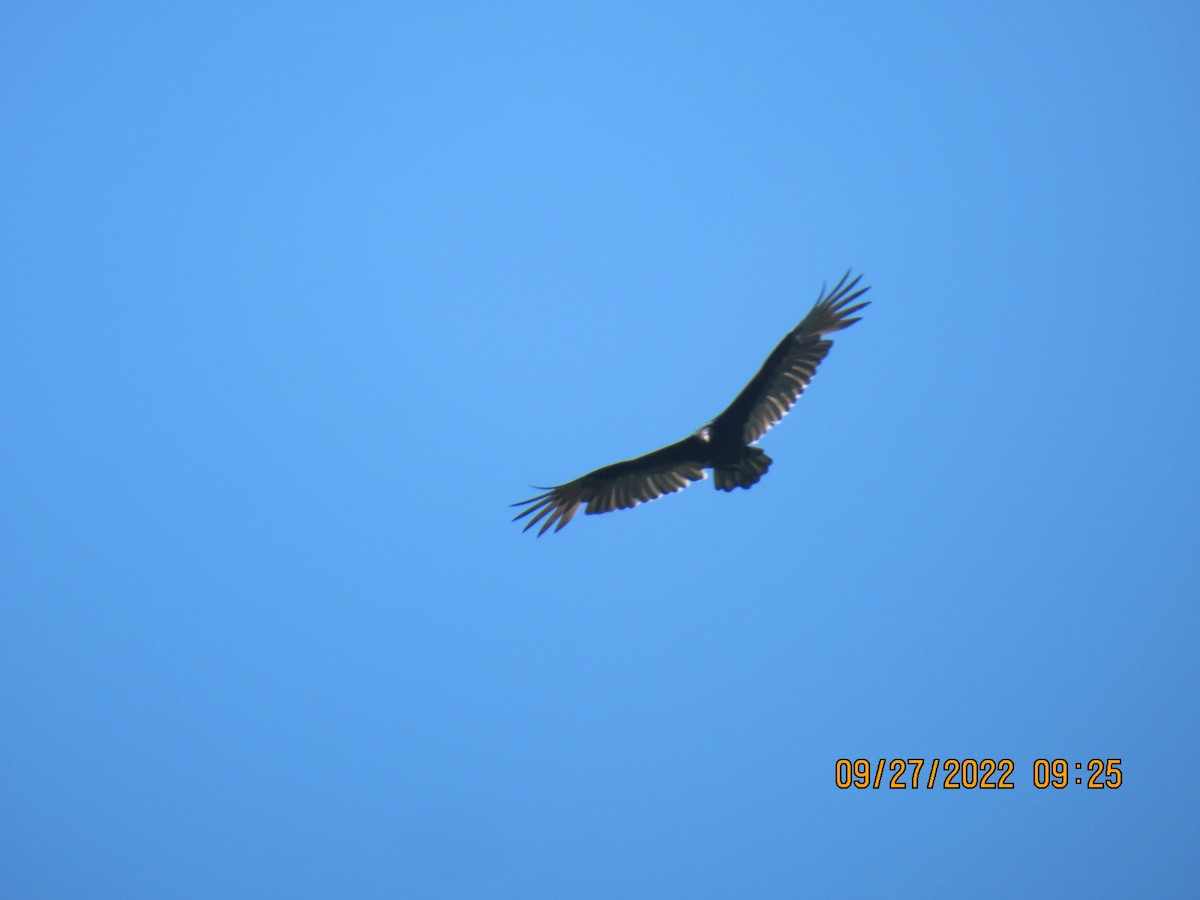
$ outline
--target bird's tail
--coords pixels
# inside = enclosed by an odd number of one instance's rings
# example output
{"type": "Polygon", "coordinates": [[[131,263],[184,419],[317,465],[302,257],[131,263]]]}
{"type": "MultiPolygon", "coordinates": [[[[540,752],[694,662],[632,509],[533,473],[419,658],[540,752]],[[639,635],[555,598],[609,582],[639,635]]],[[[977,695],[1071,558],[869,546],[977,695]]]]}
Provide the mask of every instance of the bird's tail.
{"type": "Polygon", "coordinates": [[[748,489],[760,480],[770,467],[772,460],[761,448],[754,446],[747,446],[740,460],[730,466],[714,466],[714,483],[716,490],[731,491],[737,487],[748,489]]]}

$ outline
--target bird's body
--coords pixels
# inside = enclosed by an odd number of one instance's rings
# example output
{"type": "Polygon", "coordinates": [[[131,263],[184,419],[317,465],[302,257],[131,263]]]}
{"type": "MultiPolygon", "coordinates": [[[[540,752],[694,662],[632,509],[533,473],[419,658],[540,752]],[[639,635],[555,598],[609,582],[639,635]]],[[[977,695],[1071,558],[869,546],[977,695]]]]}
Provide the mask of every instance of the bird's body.
{"type": "Polygon", "coordinates": [[[753,378],[724,411],[692,435],[653,452],[601,468],[514,506],[526,506],[513,520],[531,516],[524,530],[528,530],[545,518],[538,536],[553,526],[560,531],[584,504],[589,515],[630,507],[679,490],[706,477],[704,469],[713,468],[715,488],[726,491],[753,486],[767,471],[772,461],[762,449],[752,445],[786,414],[808,385],[833,343],[823,337],[859,321],[851,316],[869,303],[851,304],[869,288],[855,289],[861,276],[847,283],[849,272],[828,295],[823,291],[809,314],[780,342],[753,378]]]}

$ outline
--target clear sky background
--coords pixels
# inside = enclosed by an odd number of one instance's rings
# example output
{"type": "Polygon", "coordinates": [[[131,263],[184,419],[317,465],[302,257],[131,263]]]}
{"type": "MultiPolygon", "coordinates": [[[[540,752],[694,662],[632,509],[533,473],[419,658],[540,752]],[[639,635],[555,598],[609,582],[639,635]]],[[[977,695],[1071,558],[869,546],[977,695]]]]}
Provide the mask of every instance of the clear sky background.
{"type": "Polygon", "coordinates": [[[617,4],[6,4],[0,10],[0,893],[3,897],[793,898],[803,896],[1195,896],[1200,884],[1200,553],[1200,353],[1200,9],[1193,3],[617,4]],[[722,409],[828,282],[852,266],[873,286],[865,319],[841,336],[800,405],[762,444],[777,462],[754,490],[718,495],[710,481],[634,511],[583,517],[540,541],[509,522],[511,501],[685,436],[722,409]],[[1012,758],[1014,790],[838,790],[836,759],[1012,758]],[[1034,759],[1122,759],[1120,790],[1035,789],[1034,759]]]}

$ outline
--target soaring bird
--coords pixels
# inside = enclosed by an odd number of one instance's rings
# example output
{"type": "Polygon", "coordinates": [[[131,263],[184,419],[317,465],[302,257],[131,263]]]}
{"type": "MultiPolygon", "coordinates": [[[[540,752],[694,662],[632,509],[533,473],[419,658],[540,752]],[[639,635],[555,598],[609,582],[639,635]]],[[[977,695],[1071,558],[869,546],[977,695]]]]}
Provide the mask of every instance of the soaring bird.
{"type": "Polygon", "coordinates": [[[544,519],[538,537],[553,526],[560,531],[585,504],[588,515],[629,508],[684,488],[707,477],[704,468],[713,469],[715,489],[729,492],[738,487],[748,489],[766,473],[773,460],[755,443],[788,412],[806,388],[833,344],[826,336],[860,321],[854,314],[869,305],[869,300],[851,305],[870,288],[856,288],[862,275],[849,280],[849,271],[828,294],[823,287],[813,308],[779,343],[756,374],[725,410],[690,436],[645,455],[599,468],[570,482],[552,488],[537,488],[546,492],[511,505],[526,508],[514,517],[514,521],[530,516],[525,532],[544,519]]]}

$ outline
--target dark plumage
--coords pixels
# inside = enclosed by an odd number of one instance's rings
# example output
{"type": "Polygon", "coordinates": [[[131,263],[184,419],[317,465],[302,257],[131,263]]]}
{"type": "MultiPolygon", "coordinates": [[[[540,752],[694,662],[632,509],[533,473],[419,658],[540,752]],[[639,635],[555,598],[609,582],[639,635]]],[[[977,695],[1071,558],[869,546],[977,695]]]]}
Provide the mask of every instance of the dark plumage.
{"type": "Polygon", "coordinates": [[[715,488],[726,491],[753,486],[767,471],[772,461],[755,443],[787,413],[811,381],[817,367],[833,345],[825,336],[860,321],[852,315],[868,305],[868,301],[850,305],[870,288],[855,289],[861,276],[847,282],[849,271],[828,295],[823,289],[814,307],[772,352],[754,377],[723,412],[695,433],[675,443],[639,457],[603,467],[563,485],[541,489],[547,492],[512,505],[526,507],[513,521],[531,516],[524,530],[528,530],[544,519],[539,536],[555,525],[555,532],[565,526],[585,503],[587,515],[632,507],[679,490],[706,477],[704,468],[713,468],[715,488]]]}

